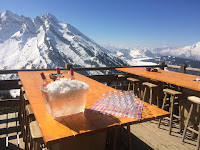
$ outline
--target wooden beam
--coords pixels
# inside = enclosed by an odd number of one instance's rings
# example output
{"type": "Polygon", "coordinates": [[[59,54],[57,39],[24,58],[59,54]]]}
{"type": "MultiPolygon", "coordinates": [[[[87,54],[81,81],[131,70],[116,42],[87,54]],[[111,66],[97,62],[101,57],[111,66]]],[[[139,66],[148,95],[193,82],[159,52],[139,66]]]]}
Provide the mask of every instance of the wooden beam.
{"type": "Polygon", "coordinates": [[[19,87],[18,82],[21,80],[17,79],[19,80],[0,80],[0,90],[7,90],[16,89],[20,89],[20,85],[19,87]]]}
{"type": "Polygon", "coordinates": [[[167,64],[167,67],[171,68],[180,69],[180,66],[175,65],[171,65],[167,64]]]}
{"type": "Polygon", "coordinates": [[[116,81],[116,76],[113,74],[109,74],[111,75],[96,75],[86,76],[97,81],[101,82],[105,82],[116,81]]]}
{"type": "Polygon", "coordinates": [[[189,71],[193,71],[200,72],[200,68],[195,68],[187,67],[186,70],[189,71]]]}
{"type": "Polygon", "coordinates": [[[117,68],[122,68],[137,67],[159,67],[159,65],[154,65],[148,66],[144,65],[146,66],[142,65],[144,66],[124,66],[118,67],[120,66],[110,67],[96,67],[82,68],[74,68],[75,71],[87,71],[102,70],[115,70],[117,68]]]}
{"type": "Polygon", "coordinates": [[[19,99],[3,99],[5,100],[0,100],[0,108],[3,107],[10,107],[19,105],[19,99]]]}
{"type": "MultiPolygon", "coordinates": [[[[115,68],[120,68],[135,67],[159,67],[159,65],[152,65],[150,66],[124,66],[118,67],[120,66],[108,67],[90,67],[86,68],[80,67],[74,67],[74,70],[77,71],[86,71],[101,70],[115,70],[115,68]]],[[[20,71],[43,71],[54,70],[57,68],[51,68],[49,69],[27,69],[11,70],[0,70],[0,74],[17,74],[19,70],[20,71]]],[[[59,68],[62,70],[66,70],[66,68],[59,68]]]]}
{"type": "Polygon", "coordinates": [[[21,69],[17,70],[0,70],[0,74],[17,74],[19,70],[20,71],[38,71],[51,70],[56,70],[54,69],[21,69]]]}

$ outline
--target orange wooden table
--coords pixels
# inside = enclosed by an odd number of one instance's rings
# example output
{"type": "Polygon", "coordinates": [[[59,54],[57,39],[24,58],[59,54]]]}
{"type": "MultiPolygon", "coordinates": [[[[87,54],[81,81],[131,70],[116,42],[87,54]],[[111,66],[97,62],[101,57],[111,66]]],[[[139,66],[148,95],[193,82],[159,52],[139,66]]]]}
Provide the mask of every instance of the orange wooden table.
{"type": "Polygon", "coordinates": [[[160,70],[159,68],[158,72],[154,72],[146,71],[146,68],[144,67],[133,67],[129,68],[116,68],[116,70],[123,72],[124,72],[140,76],[155,80],[159,81],[176,85],[182,87],[198,91],[200,91],[200,82],[196,81],[193,81],[197,78],[200,78],[200,76],[193,75],[176,72],[170,71],[160,70]]]}
{"type": "MultiPolygon", "coordinates": [[[[38,122],[43,135],[43,139],[47,146],[50,146],[56,143],[60,142],[64,142],[69,139],[77,136],[84,135],[104,130],[110,127],[120,126],[133,124],[155,119],[161,117],[165,117],[169,115],[169,113],[154,106],[144,103],[143,111],[141,120],[122,117],[106,115],[88,112],[86,113],[80,113],[76,115],[70,116],[62,117],[56,120],[49,114],[46,111],[45,105],[40,88],[43,82],[40,75],[41,71],[20,71],[18,73],[21,81],[27,94],[29,101],[32,106],[36,119],[38,122]]],[[[86,109],[90,108],[101,96],[101,95],[107,91],[113,91],[116,90],[94,80],[79,74],[75,72],[75,79],[88,83],[90,86],[88,97],[86,105],[86,109]]],[[[51,73],[56,73],[53,71],[43,71],[46,77],[51,73]]],[[[65,77],[69,77],[69,75],[64,73],[65,77]]]]}

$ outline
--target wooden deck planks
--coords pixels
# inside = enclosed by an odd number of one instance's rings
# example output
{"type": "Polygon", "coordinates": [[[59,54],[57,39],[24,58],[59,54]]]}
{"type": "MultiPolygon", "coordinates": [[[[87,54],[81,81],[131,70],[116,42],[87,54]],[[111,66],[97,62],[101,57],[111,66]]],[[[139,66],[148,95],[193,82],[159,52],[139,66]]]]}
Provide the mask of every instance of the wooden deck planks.
{"type": "MultiPolygon", "coordinates": [[[[156,126],[158,126],[158,122],[156,121],[152,121],[150,122],[145,122],[140,124],[136,124],[131,126],[131,132],[147,144],[154,149],[158,149],[162,150],[167,149],[180,150],[178,149],[187,150],[191,150],[195,149],[196,144],[195,141],[189,140],[188,139],[188,143],[184,143],[184,144],[181,143],[181,139],[182,135],[178,132],[180,130],[177,128],[173,128],[172,131],[172,135],[169,135],[168,132],[169,127],[162,124],[160,129],[156,126]]],[[[178,123],[174,125],[178,126],[178,123]]]]}
{"type": "Polygon", "coordinates": [[[6,148],[6,138],[7,130],[6,125],[7,125],[6,123],[7,119],[6,121],[7,114],[3,114],[5,115],[0,115],[0,148],[3,150],[7,149],[6,148]]]}
{"type": "MultiPolygon", "coordinates": [[[[172,129],[172,133],[171,137],[168,133],[168,126],[166,126],[162,124],[160,130],[158,127],[157,129],[158,121],[149,121],[151,122],[146,122],[138,124],[131,125],[132,139],[132,149],[141,150],[145,149],[145,150],[149,149],[166,150],[172,149],[175,150],[191,150],[195,149],[196,145],[196,141],[186,139],[184,144],[181,143],[181,139],[182,135],[177,131],[179,131],[178,127],[178,123],[174,123],[174,128],[172,129]]],[[[6,149],[6,136],[8,136],[8,150],[24,149],[24,143],[20,137],[20,139],[19,148],[18,145],[17,140],[16,117],[15,113],[9,113],[8,116],[8,130],[6,129],[7,121],[7,114],[0,115],[0,149],[2,150],[6,149]]],[[[127,140],[126,133],[123,133],[123,141],[125,145],[127,145],[127,140]]],[[[20,135],[21,131],[17,133],[20,135]]],[[[162,122],[166,123],[166,120],[162,122]]],[[[127,146],[124,146],[126,150],[127,146]]]]}
{"type": "Polygon", "coordinates": [[[8,145],[6,145],[10,148],[8,149],[16,149],[18,148],[17,135],[17,131],[16,122],[15,113],[10,113],[9,112],[8,117],[10,120],[8,123],[8,131],[7,129],[8,133],[7,137],[8,139],[8,145]]]}
{"type": "Polygon", "coordinates": [[[136,124],[132,126],[131,127],[131,132],[146,143],[151,147],[154,149],[158,149],[167,150],[166,144],[165,146],[162,141],[161,143],[159,139],[158,141],[159,136],[158,138],[156,134],[152,134],[152,132],[148,132],[151,130],[142,125],[143,123],[139,126],[136,124]]]}
{"type": "Polygon", "coordinates": [[[15,112],[13,113],[4,114],[0,115],[0,149],[3,150],[1,149],[13,150],[17,150],[24,149],[24,144],[22,138],[20,138],[20,133],[21,135],[20,129],[17,118],[17,113],[15,112]]]}

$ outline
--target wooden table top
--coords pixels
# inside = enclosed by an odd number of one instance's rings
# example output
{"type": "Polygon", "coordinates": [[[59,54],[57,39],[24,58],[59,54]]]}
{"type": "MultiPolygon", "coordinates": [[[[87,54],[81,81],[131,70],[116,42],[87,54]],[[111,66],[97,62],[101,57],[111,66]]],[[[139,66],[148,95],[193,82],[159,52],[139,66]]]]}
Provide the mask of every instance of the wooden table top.
{"type": "MultiPolygon", "coordinates": [[[[44,142],[48,145],[48,144],[52,144],[61,140],[68,138],[72,138],[75,136],[83,134],[87,134],[99,131],[105,129],[109,127],[116,126],[132,124],[150,120],[161,117],[169,116],[169,113],[165,111],[154,106],[147,104],[149,103],[144,103],[143,111],[141,120],[135,119],[116,116],[106,115],[88,112],[76,114],[71,116],[62,117],[58,119],[54,119],[51,115],[46,112],[45,104],[43,99],[42,94],[40,87],[43,82],[40,75],[41,71],[20,71],[18,73],[28,97],[29,101],[32,106],[36,119],[38,122],[43,135],[44,142]]],[[[90,86],[88,97],[86,105],[86,109],[88,109],[102,96],[99,94],[103,94],[107,91],[114,91],[115,89],[98,82],[85,76],[75,73],[75,79],[88,83],[90,86]]],[[[56,73],[53,71],[43,71],[46,77],[48,77],[50,73],[56,73]]],[[[69,75],[64,73],[65,77],[69,77],[69,75]]]]}
{"type": "Polygon", "coordinates": [[[159,81],[176,85],[182,87],[198,91],[200,91],[200,82],[196,81],[193,81],[197,78],[200,78],[200,76],[193,75],[176,72],[171,71],[161,70],[159,68],[158,72],[154,72],[146,71],[146,68],[144,67],[132,67],[130,68],[116,68],[116,70],[123,72],[129,73],[148,78],[159,81]]]}

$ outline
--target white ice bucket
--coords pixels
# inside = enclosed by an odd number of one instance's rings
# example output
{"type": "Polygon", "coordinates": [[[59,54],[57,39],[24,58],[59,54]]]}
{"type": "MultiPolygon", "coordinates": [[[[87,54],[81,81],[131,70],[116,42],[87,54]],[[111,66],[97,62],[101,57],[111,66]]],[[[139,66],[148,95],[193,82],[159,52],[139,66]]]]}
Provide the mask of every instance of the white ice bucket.
{"type": "Polygon", "coordinates": [[[41,86],[41,88],[46,107],[47,112],[53,116],[54,118],[57,117],[65,116],[75,114],[80,112],[84,112],[87,99],[87,95],[89,90],[89,85],[83,82],[75,80],[64,79],[60,79],[63,81],[56,81],[46,86],[48,87],[41,86]]]}

